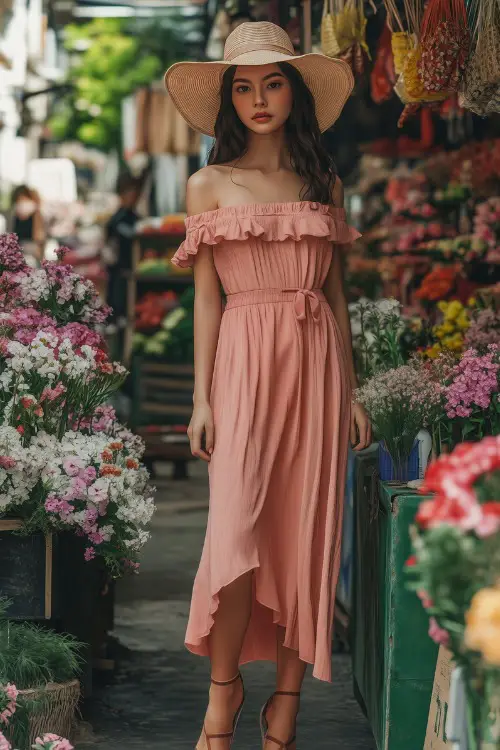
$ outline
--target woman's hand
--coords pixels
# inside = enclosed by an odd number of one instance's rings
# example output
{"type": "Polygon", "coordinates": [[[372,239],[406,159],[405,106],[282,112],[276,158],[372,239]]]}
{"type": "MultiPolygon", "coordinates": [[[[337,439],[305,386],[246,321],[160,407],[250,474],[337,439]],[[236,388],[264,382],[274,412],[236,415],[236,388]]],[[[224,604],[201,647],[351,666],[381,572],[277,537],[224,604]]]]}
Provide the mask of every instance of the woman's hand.
{"type": "Polygon", "coordinates": [[[372,430],[370,421],[367,413],[364,407],[358,403],[352,405],[351,414],[350,440],[354,451],[360,451],[368,447],[372,441],[372,430]]]}
{"type": "Polygon", "coordinates": [[[191,452],[195,456],[209,462],[213,451],[214,441],[214,426],[212,410],[208,402],[204,402],[197,404],[195,403],[190,423],[187,432],[190,440],[191,452]],[[205,436],[205,450],[202,449],[202,441],[203,433],[205,436]]]}

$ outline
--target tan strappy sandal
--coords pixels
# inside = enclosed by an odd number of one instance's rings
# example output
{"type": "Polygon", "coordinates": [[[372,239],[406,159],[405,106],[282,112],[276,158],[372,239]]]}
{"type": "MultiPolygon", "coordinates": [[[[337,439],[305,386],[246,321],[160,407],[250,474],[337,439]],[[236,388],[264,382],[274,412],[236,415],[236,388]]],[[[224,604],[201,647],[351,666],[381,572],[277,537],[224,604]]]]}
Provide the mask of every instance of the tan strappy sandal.
{"type": "Polygon", "coordinates": [[[234,737],[245,700],[245,693],[243,679],[240,672],[237,676],[227,681],[217,681],[212,678],[211,680],[212,684],[219,686],[228,686],[235,683],[238,680],[240,680],[243,688],[243,696],[240,705],[235,714],[233,721],[233,726],[232,731],[224,733],[214,734],[208,734],[204,725],[203,730],[207,744],[208,750],[212,750],[211,740],[220,739],[230,739],[230,748],[233,745],[234,737]]]}
{"type": "Polygon", "coordinates": [[[274,737],[268,734],[268,729],[269,727],[267,719],[267,712],[275,695],[281,695],[295,697],[300,697],[300,692],[296,692],[276,691],[268,700],[263,707],[260,716],[260,723],[262,738],[262,748],[264,750],[266,741],[272,742],[276,744],[280,750],[287,750],[296,740],[296,735],[294,734],[292,738],[285,742],[274,737]]]}

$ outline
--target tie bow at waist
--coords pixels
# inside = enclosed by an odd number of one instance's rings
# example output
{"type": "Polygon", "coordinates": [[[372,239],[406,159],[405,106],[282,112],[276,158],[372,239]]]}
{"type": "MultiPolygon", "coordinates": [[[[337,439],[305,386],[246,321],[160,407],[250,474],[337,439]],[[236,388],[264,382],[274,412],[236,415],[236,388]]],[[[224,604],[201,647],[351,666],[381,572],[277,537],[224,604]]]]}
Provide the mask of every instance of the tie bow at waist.
{"type": "Polygon", "coordinates": [[[227,299],[226,310],[236,307],[262,303],[276,303],[289,301],[293,302],[295,315],[298,321],[302,321],[307,319],[309,312],[315,323],[320,322],[321,312],[321,304],[326,301],[322,289],[288,288],[282,289],[259,289],[236,293],[227,295],[227,299]]]}

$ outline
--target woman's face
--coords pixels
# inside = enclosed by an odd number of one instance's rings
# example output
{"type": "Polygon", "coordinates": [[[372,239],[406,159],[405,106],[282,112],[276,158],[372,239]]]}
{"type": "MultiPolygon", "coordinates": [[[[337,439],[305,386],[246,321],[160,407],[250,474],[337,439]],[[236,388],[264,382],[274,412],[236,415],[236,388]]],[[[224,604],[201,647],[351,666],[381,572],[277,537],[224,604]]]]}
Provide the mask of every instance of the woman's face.
{"type": "Polygon", "coordinates": [[[293,98],[291,86],[289,81],[277,64],[259,66],[238,66],[233,80],[232,99],[236,112],[242,123],[250,130],[257,134],[268,134],[282,127],[289,117],[292,108],[293,98]]]}

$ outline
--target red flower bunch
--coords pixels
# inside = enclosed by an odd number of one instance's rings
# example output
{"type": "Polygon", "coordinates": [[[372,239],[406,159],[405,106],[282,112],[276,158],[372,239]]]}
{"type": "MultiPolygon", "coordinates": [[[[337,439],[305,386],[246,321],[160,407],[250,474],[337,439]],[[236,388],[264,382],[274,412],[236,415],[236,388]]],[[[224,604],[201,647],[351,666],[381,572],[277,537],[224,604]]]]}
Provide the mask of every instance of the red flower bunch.
{"type": "Polygon", "coordinates": [[[500,470],[500,436],[488,437],[477,443],[463,443],[457,446],[451,454],[443,455],[430,465],[425,477],[421,491],[426,494],[434,493],[433,499],[422,502],[416,517],[417,523],[424,529],[429,529],[444,523],[458,528],[464,531],[473,531],[480,537],[486,537],[500,531],[500,502],[479,502],[475,484],[483,476],[500,470]]]}
{"type": "Polygon", "coordinates": [[[420,287],[415,294],[417,298],[423,301],[435,302],[446,298],[453,290],[456,284],[458,276],[458,270],[456,266],[450,266],[448,267],[437,267],[430,271],[424,278],[420,287]]]}

